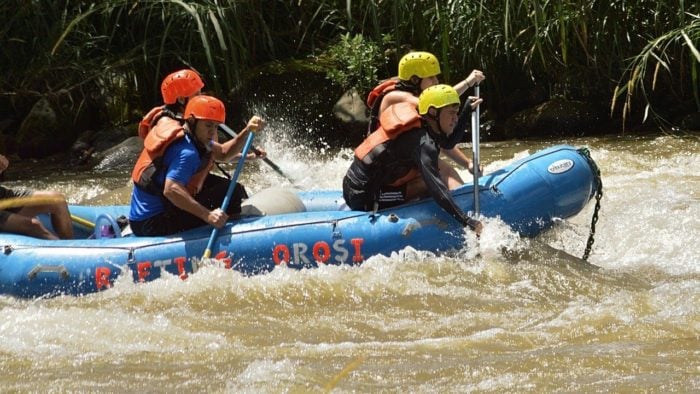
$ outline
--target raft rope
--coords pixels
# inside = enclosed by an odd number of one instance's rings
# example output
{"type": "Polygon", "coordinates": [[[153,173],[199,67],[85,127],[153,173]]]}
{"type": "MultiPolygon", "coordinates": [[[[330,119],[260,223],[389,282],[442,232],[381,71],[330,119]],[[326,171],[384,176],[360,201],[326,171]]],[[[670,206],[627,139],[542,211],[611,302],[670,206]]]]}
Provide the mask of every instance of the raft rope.
{"type": "Polygon", "coordinates": [[[599,168],[591,156],[588,148],[582,148],[577,150],[587,161],[593,171],[595,178],[596,195],[595,195],[596,203],[592,217],[589,235],[584,253],[582,259],[587,261],[595,241],[594,237],[596,229],[596,224],[599,218],[599,212],[601,205],[601,201],[603,194],[603,185],[599,168]]]}

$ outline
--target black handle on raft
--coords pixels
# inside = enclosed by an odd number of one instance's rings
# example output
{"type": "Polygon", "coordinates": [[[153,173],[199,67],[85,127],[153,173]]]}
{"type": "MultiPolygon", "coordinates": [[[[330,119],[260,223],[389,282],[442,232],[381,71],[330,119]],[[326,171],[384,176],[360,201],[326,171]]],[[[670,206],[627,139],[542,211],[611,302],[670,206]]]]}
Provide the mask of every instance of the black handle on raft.
{"type": "Polygon", "coordinates": [[[67,269],[62,265],[36,265],[32,270],[28,272],[27,276],[30,281],[36,279],[37,275],[42,272],[53,273],[57,273],[62,280],[67,280],[70,275],[67,269]]]}

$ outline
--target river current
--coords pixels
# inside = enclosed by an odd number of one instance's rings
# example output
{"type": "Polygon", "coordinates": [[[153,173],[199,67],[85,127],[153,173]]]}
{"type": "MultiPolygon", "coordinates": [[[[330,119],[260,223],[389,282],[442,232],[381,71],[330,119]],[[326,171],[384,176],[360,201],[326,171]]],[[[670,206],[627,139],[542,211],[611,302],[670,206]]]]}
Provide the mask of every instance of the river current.
{"type": "MultiPolygon", "coordinates": [[[[579,215],[532,239],[522,238],[496,219],[489,219],[477,247],[441,256],[408,249],[391,256],[376,256],[359,266],[329,266],[299,271],[282,267],[266,275],[248,277],[219,267],[205,267],[184,281],[174,276],[139,285],[122,279],[111,290],[86,296],[28,300],[0,296],[0,391],[169,392],[700,392],[700,138],[692,135],[677,137],[659,135],[642,137],[624,136],[542,141],[482,143],[481,151],[486,173],[544,147],[562,143],[589,147],[602,173],[604,191],[589,264],[580,259],[588,234],[595,200],[579,215]]],[[[71,203],[128,203],[128,171],[79,173],[63,168],[15,172],[4,184],[56,189],[66,193],[71,203]]],[[[259,141],[273,161],[305,188],[339,188],[352,151],[315,150],[270,134],[259,141]]],[[[253,192],[286,182],[260,161],[247,163],[242,182],[253,192]]]]}

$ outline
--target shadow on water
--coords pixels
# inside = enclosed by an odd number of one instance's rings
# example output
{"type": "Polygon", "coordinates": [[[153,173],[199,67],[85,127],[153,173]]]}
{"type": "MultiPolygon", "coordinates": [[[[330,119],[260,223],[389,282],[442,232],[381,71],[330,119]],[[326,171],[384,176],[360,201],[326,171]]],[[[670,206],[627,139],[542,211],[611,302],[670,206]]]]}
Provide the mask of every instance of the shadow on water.
{"type": "Polygon", "coordinates": [[[573,277],[592,284],[596,283],[605,287],[638,291],[649,290],[654,287],[653,282],[659,277],[659,272],[644,274],[632,271],[612,269],[596,265],[555,247],[549,245],[539,238],[521,240],[524,244],[513,247],[503,247],[499,249],[500,254],[499,258],[502,262],[513,265],[526,265],[530,267],[524,271],[538,271],[540,266],[547,270],[553,271],[565,277],[573,277]]]}
{"type": "Polygon", "coordinates": [[[581,258],[568,253],[562,250],[553,247],[537,239],[533,239],[529,241],[529,247],[516,250],[509,249],[504,246],[501,250],[503,257],[509,262],[514,264],[524,262],[528,262],[532,263],[543,262],[547,264],[560,267],[571,266],[586,271],[595,271],[602,268],[581,258]]]}

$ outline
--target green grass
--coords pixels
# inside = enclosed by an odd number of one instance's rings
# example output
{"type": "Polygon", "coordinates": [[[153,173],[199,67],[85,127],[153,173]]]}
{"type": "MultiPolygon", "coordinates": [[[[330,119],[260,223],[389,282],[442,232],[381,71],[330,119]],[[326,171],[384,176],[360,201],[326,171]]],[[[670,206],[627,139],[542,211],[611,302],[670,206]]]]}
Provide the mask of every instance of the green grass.
{"type": "Polygon", "coordinates": [[[373,71],[379,80],[394,75],[399,58],[411,49],[432,51],[440,58],[445,82],[456,83],[476,67],[487,72],[488,106],[497,106],[516,89],[539,86],[553,96],[608,102],[614,91],[614,115],[626,118],[648,105],[649,115],[662,115],[656,96],[661,93],[668,105],[700,105],[698,90],[698,3],[682,1],[620,0],[595,1],[507,0],[496,1],[424,0],[173,0],[149,1],[5,0],[0,5],[5,22],[0,29],[0,60],[4,68],[0,80],[0,98],[17,106],[57,92],[68,92],[77,104],[91,100],[102,101],[111,122],[129,121],[159,100],[159,84],[163,76],[177,67],[193,67],[203,74],[208,89],[223,96],[240,84],[250,69],[275,61],[324,59],[322,65],[364,90],[373,71]],[[354,45],[344,60],[338,45],[354,45]],[[373,65],[363,64],[363,58],[376,56],[373,65]],[[361,42],[347,41],[362,36],[361,42]]]}

